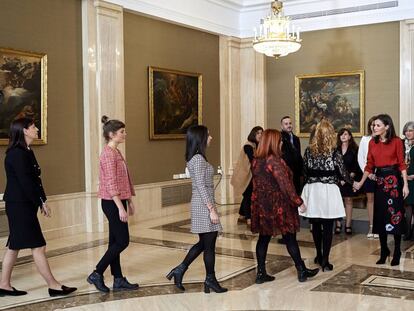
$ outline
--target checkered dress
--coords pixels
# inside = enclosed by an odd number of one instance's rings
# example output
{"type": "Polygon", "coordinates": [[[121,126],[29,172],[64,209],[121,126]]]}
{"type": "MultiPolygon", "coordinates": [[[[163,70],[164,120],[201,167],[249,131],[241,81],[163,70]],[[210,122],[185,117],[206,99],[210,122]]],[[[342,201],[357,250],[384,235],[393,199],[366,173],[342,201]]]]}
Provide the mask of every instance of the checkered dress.
{"type": "Polygon", "coordinates": [[[188,170],[189,170],[192,182],[191,218],[191,233],[203,233],[223,230],[221,224],[213,224],[210,219],[209,212],[207,205],[209,203],[214,205],[214,185],[213,180],[214,170],[212,166],[206,161],[202,155],[195,154],[187,164],[188,170]]]}

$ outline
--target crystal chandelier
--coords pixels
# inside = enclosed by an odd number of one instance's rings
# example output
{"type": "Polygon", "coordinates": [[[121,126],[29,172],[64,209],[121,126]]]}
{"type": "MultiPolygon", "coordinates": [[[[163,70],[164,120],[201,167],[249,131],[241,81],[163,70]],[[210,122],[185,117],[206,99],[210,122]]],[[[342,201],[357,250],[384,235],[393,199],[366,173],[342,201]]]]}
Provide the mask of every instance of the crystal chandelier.
{"type": "Polygon", "coordinates": [[[253,47],[257,52],[262,53],[270,57],[279,58],[295,52],[299,50],[301,46],[301,42],[299,29],[292,25],[289,17],[284,16],[283,11],[283,3],[280,1],[273,1],[271,4],[271,14],[264,19],[261,19],[259,29],[254,29],[255,33],[253,43],[253,47]]]}

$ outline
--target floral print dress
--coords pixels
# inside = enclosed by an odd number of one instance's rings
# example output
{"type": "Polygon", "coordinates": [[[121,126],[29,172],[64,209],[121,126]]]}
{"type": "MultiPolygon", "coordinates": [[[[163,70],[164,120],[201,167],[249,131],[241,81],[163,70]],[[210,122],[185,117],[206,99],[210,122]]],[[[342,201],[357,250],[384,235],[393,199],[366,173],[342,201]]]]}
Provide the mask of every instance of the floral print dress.
{"type": "Polygon", "coordinates": [[[300,224],[298,212],[298,208],[303,202],[301,198],[297,195],[293,182],[292,173],[285,163],[281,158],[272,155],[265,159],[254,159],[252,163],[253,187],[252,204],[251,232],[263,235],[270,235],[275,236],[279,234],[294,233],[299,231],[300,224]]]}

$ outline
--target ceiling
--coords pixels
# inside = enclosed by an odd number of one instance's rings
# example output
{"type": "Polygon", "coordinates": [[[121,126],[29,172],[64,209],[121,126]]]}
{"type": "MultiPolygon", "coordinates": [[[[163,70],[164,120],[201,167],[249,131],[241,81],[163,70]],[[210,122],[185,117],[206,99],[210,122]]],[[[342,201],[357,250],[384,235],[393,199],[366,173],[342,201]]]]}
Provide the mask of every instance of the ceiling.
{"type": "MultiPolygon", "coordinates": [[[[253,36],[253,28],[257,26],[260,19],[269,14],[271,0],[107,0],[106,1],[123,6],[125,10],[154,17],[198,29],[218,34],[243,38],[253,36]]],[[[293,17],[295,25],[300,27],[302,31],[308,31],[378,23],[414,19],[414,0],[284,0],[285,14],[293,17]]]]}

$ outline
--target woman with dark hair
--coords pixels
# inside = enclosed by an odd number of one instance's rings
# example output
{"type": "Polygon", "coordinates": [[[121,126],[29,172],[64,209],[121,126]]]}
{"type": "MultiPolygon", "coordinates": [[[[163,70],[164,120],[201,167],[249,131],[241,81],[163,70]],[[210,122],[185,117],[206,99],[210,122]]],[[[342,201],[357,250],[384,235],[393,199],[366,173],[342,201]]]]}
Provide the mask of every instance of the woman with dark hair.
{"type": "MultiPolygon", "coordinates": [[[[249,226],[251,223],[251,198],[253,187],[250,168],[254,157],[254,153],[261,138],[263,130],[262,126],[255,126],[251,131],[248,136],[247,141],[244,145],[240,153],[239,159],[234,172],[234,176],[238,178],[244,180],[238,180],[237,183],[238,185],[242,185],[243,197],[242,201],[240,205],[239,213],[240,217],[239,217],[238,221],[246,221],[249,226]],[[239,176],[242,174],[237,174],[238,169],[243,171],[247,171],[249,174],[245,176],[239,176]],[[247,157],[248,161],[245,161],[247,157]],[[244,165],[245,167],[240,167],[244,165]]],[[[234,187],[236,192],[236,187],[234,187]]]]}
{"type": "MultiPolygon", "coordinates": [[[[377,239],[379,238],[378,234],[374,234],[372,231],[373,225],[373,215],[374,203],[375,181],[375,174],[369,174],[368,178],[364,184],[363,190],[366,195],[367,199],[367,207],[369,224],[369,228],[367,236],[368,239],[377,239]]],[[[359,145],[358,154],[358,160],[359,166],[362,172],[364,172],[367,161],[368,149],[369,143],[373,135],[373,123],[376,117],[375,115],[369,119],[367,126],[367,135],[362,137],[359,145]]]]}
{"type": "Polygon", "coordinates": [[[344,166],[342,155],[336,148],[336,135],[332,124],[326,119],[322,119],[316,126],[308,147],[306,148],[304,156],[304,170],[305,184],[301,196],[307,207],[306,212],[300,212],[300,215],[309,218],[312,225],[312,234],[316,250],[316,255],[314,262],[319,264],[322,268],[322,271],[328,270],[333,270],[333,265],[329,262],[329,258],[333,236],[333,228],[334,220],[345,216],[343,201],[338,186],[339,180],[343,180],[351,185],[353,181],[350,178],[344,166]]]}
{"type": "Polygon", "coordinates": [[[55,279],[50,269],[46,254],[46,243],[42,233],[37,214],[39,207],[42,214],[47,217],[51,216],[46,197],[40,177],[40,167],[30,146],[34,140],[38,138],[38,130],[31,118],[21,118],[13,121],[10,128],[8,148],[6,152],[5,165],[7,183],[3,198],[9,227],[9,237],[7,243],[8,248],[5,253],[2,264],[2,275],[0,283],[0,296],[18,296],[27,294],[27,292],[18,290],[12,287],[10,281],[13,268],[20,250],[31,248],[34,262],[39,272],[48,285],[49,296],[61,296],[75,292],[77,288],[64,286],[55,279]]]}
{"type": "Polygon", "coordinates": [[[120,263],[120,254],[127,248],[129,241],[128,216],[133,216],[135,209],[132,199],[135,193],[126,162],[118,148],[119,144],[124,143],[126,137],[125,124],[118,120],[110,119],[104,115],[101,120],[103,124],[103,135],[107,143],[103,149],[100,156],[100,167],[98,196],[101,200],[102,209],[108,221],[109,227],[109,242],[107,250],[96,266],[95,270],[88,276],[87,282],[94,285],[99,291],[107,293],[111,290],[105,285],[103,274],[109,265],[114,278],[113,287],[113,291],[134,290],[139,288],[138,284],[131,284],[123,275],[120,263]]]}
{"type": "Polygon", "coordinates": [[[366,167],[361,181],[354,185],[355,190],[359,190],[362,186],[369,175],[375,172],[376,178],[376,183],[374,205],[373,228],[373,233],[379,234],[381,249],[381,257],[375,264],[384,264],[387,258],[390,254],[387,243],[387,238],[388,234],[394,235],[395,248],[391,265],[394,266],[399,265],[401,254],[400,243],[401,245],[401,236],[405,231],[404,210],[403,201],[409,194],[406,165],[404,160],[402,140],[396,136],[392,118],[386,114],[381,114],[376,117],[373,130],[375,138],[370,141],[366,167]]]}
{"type": "Polygon", "coordinates": [[[253,182],[252,207],[252,220],[251,229],[253,233],[259,233],[259,238],[256,247],[256,254],[258,265],[256,283],[259,284],[266,282],[272,281],[276,278],[267,274],[265,264],[268,247],[271,237],[281,234],[286,245],[288,252],[295,263],[298,275],[299,282],[304,282],[309,277],[313,277],[318,273],[319,269],[315,269],[311,270],[307,269],[302,259],[296,237],[296,232],[299,231],[300,225],[298,213],[298,207],[302,212],[307,209],[302,200],[297,194],[294,186],[292,173],[284,161],[281,156],[281,135],[279,131],[272,129],[268,129],[264,131],[252,164],[253,182]]]}
{"type": "MultiPolygon", "coordinates": [[[[356,143],[350,130],[346,128],[339,129],[337,136],[337,149],[342,155],[345,168],[352,180],[358,180],[361,178],[362,174],[358,164],[357,153],[358,155],[358,146],[356,143]]],[[[340,180],[339,188],[343,199],[345,203],[345,210],[346,216],[345,233],[351,236],[352,232],[352,212],[353,204],[352,199],[355,195],[351,184],[345,182],[344,180],[340,180]]],[[[340,234],[342,226],[340,220],[338,220],[335,227],[335,234],[340,234]]]]}
{"type": "Polygon", "coordinates": [[[408,227],[407,232],[404,237],[404,240],[414,239],[414,225],[413,221],[414,197],[414,144],[414,121],[409,121],[404,125],[403,130],[403,134],[405,137],[403,141],[405,149],[405,162],[407,166],[407,175],[409,190],[409,195],[405,200],[406,222],[408,227]]]}
{"type": "Polygon", "coordinates": [[[222,230],[218,213],[215,206],[213,177],[214,171],[212,165],[208,163],[206,156],[206,149],[210,144],[212,138],[209,134],[207,127],[200,125],[189,127],[186,136],[186,150],[185,157],[192,182],[191,217],[191,232],[197,234],[199,238],[198,242],[192,246],[182,263],[170,271],[166,277],[170,280],[174,277],[174,282],[176,287],[184,291],[185,289],[182,283],[184,274],[192,262],[202,253],[206,272],[206,278],[204,284],[204,289],[205,293],[209,293],[211,289],[219,294],[228,290],[220,286],[215,276],[215,248],[218,232],[222,230]]]}

